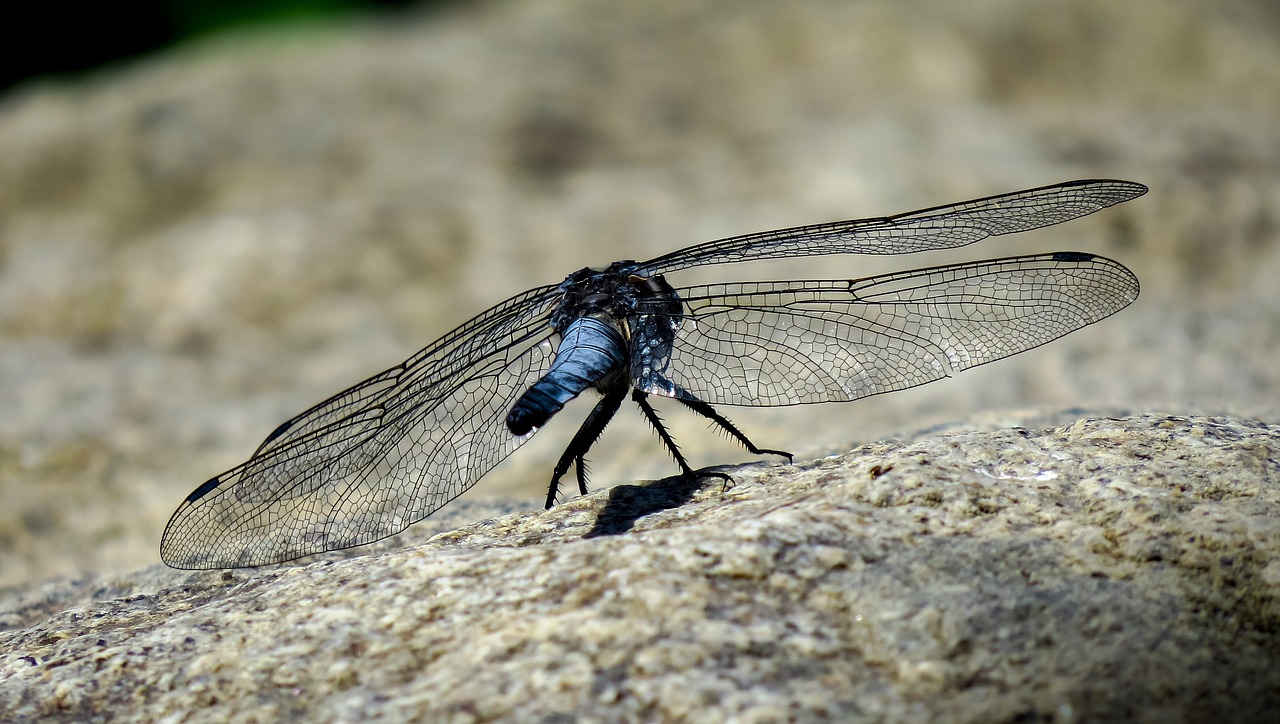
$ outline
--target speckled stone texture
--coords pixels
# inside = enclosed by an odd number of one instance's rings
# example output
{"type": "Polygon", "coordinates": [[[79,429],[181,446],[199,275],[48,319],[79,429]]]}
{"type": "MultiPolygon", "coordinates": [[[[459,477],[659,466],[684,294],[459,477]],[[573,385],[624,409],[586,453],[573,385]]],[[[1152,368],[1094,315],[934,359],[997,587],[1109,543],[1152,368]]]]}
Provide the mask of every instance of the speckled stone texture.
{"type": "MultiPolygon", "coordinates": [[[[228,35],[70,80],[37,82],[0,96],[0,629],[0,712],[128,719],[182,712],[217,721],[241,712],[355,720],[372,711],[525,718],[558,711],[652,719],[717,708],[799,718],[1014,719],[1268,720],[1277,685],[1262,663],[1277,657],[1274,427],[1280,412],[1280,7],[1271,0],[785,2],[541,0],[456,4],[329,28],[228,35]],[[1071,223],[939,254],[734,265],[673,275],[672,283],[850,277],[1056,249],[1103,253],[1136,271],[1143,295],[1120,314],[1037,350],[916,389],[847,404],[723,411],[759,445],[794,451],[798,465],[732,469],[736,487],[665,480],[675,468],[634,409],[623,409],[590,457],[598,494],[541,513],[549,471],[590,404],[574,402],[463,499],[380,545],[276,569],[187,575],[157,566],[159,533],[178,502],[200,482],[242,461],[281,420],[396,362],[497,301],[585,266],[654,255],[721,236],[821,221],[876,216],[1076,178],[1120,177],[1149,184],[1148,196],[1071,223]]],[[[675,405],[660,409],[694,466],[755,460],[675,405]]]]}
{"type": "Polygon", "coordinates": [[[760,465],[730,469],[736,484],[673,479],[613,488],[542,513],[502,516],[437,536],[422,545],[361,557],[258,572],[182,574],[154,567],[137,575],[131,594],[71,608],[40,622],[51,609],[5,613],[11,624],[34,623],[0,635],[0,707],[20,718],[122,716],[155,719],[188,713],[201,720],[509,719],[763,721],[822,718],[921,721],[1059,720],[1266,721],[1280,706],[1280,559],[1280,427],[1241,419],[1151,415],[1081,420],[1064,427],[944,435],[911,443],[884,442],[800,466],[760,465]]]}

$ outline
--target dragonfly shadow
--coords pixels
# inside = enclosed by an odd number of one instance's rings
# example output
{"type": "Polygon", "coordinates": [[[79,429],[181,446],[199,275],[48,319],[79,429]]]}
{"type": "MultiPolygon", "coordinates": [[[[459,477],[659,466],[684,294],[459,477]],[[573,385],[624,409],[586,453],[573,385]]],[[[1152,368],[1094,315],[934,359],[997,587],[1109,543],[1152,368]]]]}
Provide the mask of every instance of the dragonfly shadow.
{"type": "Polygon", "coordinates": [[[607,501],[598,514],[595,524],[583,537],[588,538],[622,534],[632,529],[636,521],[645,516],[665,510],[678,508],[691,501],[695,494],[705,486],[707,479],[717,479],[731,485],[731,479],[723,473],[711,472],[706,469],[661,479],[645,485],[620,484],[610,489],[607,501]]]}

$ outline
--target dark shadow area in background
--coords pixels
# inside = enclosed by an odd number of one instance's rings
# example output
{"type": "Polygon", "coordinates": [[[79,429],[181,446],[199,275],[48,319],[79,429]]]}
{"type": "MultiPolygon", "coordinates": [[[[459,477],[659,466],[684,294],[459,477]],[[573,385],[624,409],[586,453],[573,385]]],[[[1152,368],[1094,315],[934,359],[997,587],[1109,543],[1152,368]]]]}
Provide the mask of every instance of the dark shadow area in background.
{"type": "Polygon", "coordinates": [[[693,497],[710,480],[732,486],[732,478],[720,472],[710,472],[710,468],[697,470],[691,475],[679,475],[661,479],[645,485],[620,484],[610,489],[608,499],[598,515],[595,525],[582,537],[587,538],[622,534],[632,529],[639,518],[664,510],[678,508],[689,502],[693,497]]]}
{"type": "Polygon", "coordinates": [[[233,29],[296,22],[332,21],[355,15],[408,6],[423,8],[462,3],[466,0],[241,0],[140,0],[135,2],[23,3],[10,8],[5,22],[11,42],[6,42],[0,68],[0,93],[31,77],[73,75],[110,63],[134,58],[156,50],[173,47],[190,40],[233,29]]]}

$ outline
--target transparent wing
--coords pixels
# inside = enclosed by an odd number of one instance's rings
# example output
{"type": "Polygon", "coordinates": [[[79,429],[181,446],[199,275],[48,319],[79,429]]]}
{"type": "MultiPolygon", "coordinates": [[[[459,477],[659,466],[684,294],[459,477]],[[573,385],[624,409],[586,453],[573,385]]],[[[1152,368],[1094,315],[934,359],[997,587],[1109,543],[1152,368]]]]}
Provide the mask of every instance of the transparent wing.
{"type": "Polygon", "coordinates": [[[665,374],[677,386],[650,385],[646,392],[695,398],[714,404],[769,406],[851,400],[924,384],[962,370],[1031,349],[1117,312],[1138,297],[1137,277],[1119,263],[1087,253],[1061,252],[928,268],[849,281],[800,281],[721,284],[678,289],[686,308],[665,374]]]}
{"type": "Polygon", "coordinates": [[[512,298],[464,324],[408,360],[317,405],[275,429],[248,461],[199,486],[172,515],[161,541],[161,558],[177,568],[223,568],[261,565],[366,543],[397,533],[457,497],[531,436],[515,437],[505,429],[504,416],[517,397],[549,367],[553,354],[546,316],[557,293],[555,287],[543,287],[512,298]]]}
{"type": "Polygon", "coordinates": [[[845,253],[872,254],[899,254],[960,247],[990,236],[1020,232],[1053,225],[1086,215],[1145,194],[1148,187],[1138,183],[1116,180],[1079,180],[885,217],[827,223],[737,236],[688,247],[639,264],[636,273],[646,276],[702,265],[788,257],[845,253]]]}

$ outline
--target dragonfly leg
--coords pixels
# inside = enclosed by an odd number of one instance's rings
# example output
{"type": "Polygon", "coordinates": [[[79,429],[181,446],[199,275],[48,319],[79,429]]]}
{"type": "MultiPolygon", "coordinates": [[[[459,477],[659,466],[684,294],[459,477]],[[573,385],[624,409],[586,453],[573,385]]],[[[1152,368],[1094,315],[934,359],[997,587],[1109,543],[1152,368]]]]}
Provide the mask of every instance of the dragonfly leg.
{"type": "Polygon", "coordinates": [[[685,475],[693,475],[693,470],[681,452],[657,413],[647,401],[648,394],[637,389],[632,391],[632,398],[641,409],[645,416],[673,457],[685,475]]]}
{"type": "Polygon", "coordinates": [[[756,446],[730,421],[715,410],[710,404],[700,400],[680,398],[678,400],[696,413],[712,421],[727,432],[751,453],[757,455],[769,454],[781,456],[787,458],[790,463],[794,460],[791,453],[779,450],[760,448],[756,446]]]}
{"type": "MultiPolygon", "coordinates": [[[[657,413],[647,401],[648,394],[637,389],[632,391],[632,398],[640,407],[646,418],[653,427],[680,467],[683,475],[692,476],[698,475],[691,467],[681,452],[657,413]]],[[[733,479],[726,474],[717,472],[705,472],[702,476],[720,478],[725,481],[726,487],[733,479]]]]}
{"type": "Polygon", "coordinates": [[[584,495],[587,491],[586,482],[586,471],[584,456],[595,443],[620,406],[626,394],[627,388],[621,387],[607,392],[593,409],[570,442],[554,469],[546,502],[546,508],[551,508],[554,504],[558,491],[559,481],[572,463],[577,462],[577,477],[580,490],[584,495]]]}
{"type": "Polygon", "coordinates": [[[588,492],[588,484],[589,466],[584,455],[580,455],[575,459],[574,466],[579,489],[581,495],[586,495],[588,492]]]}

